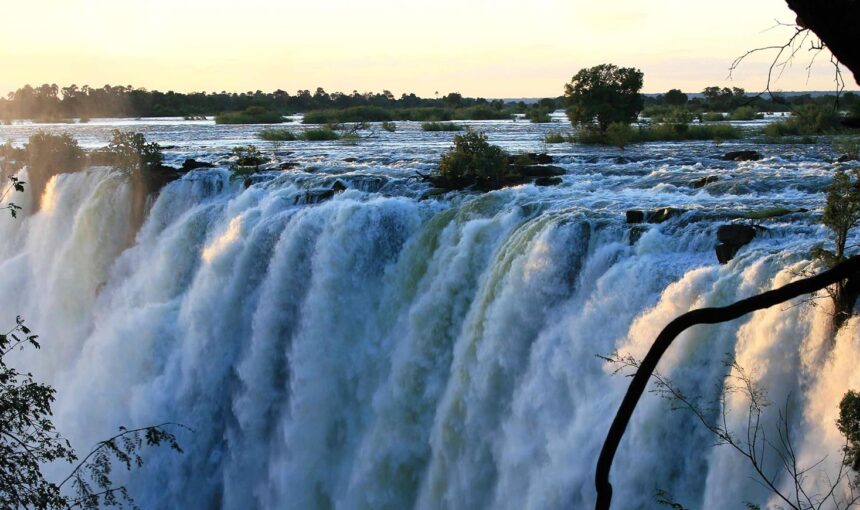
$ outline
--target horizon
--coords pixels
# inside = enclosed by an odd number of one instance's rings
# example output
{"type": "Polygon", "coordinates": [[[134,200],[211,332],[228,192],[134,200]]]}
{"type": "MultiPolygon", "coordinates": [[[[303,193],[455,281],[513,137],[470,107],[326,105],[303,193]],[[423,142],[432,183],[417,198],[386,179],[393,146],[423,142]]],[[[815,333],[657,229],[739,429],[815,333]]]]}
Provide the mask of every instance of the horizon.
{"type": "MultiPolygon", "coordinates": [[[[101,83],[130,84],[146,89],[178,92],[324,89],[328,91],[391,91],[396,95],[413,92],[424,98],[455,91],[469,97],[504,98],[558,97],[569,78],[580,69],[602,63],[639,68],[645,73],[644,93],[661,93],[673,88],[695,93],[707,86],[740,87],[750,91],[764,90],[771,54],[755,53],[728,80],[728,69],[733,59],[753,48],[783,43],[793,28],[773,25],[793,21],[793,15],[782,0],[768,0],[751,6],[738,0],[728,0],[715,9],[704,5],[678,6],[676,2],[661,0],[645,6],[626,0],[609,10],[580,1],[541,0],[525,9],[508,0],[493,6],[487,1],[461,6],[450,0],[403,5],[391,0],[372,0],[359,5],[337,0],[324,5],[248,0],[243,20],[228,0],[191,0],[178,6],[163,0],[155,0],[144,10],[103,0],[90,0],[75,5],[49,0],[38,5],[15,3],[8,19],[39,19],[42,30],[34,31],[31,23],[7,23],[0,35],[1,94],[6,94],[24,85],[101,83]]],[[[835,90],[832,65],[824,57],[807,72],[808,56],[802,50],[793,65],[770,87],[775,91],[835,90]]],[[[859,89],[846,79],[846,91],[859,89]]]]}

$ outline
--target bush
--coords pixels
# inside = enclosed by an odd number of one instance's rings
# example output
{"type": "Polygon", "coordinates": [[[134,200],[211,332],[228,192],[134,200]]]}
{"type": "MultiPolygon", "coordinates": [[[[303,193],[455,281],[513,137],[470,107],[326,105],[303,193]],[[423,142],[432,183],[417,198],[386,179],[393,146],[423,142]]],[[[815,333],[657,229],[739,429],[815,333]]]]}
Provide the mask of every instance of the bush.
{"type": "Polygon", "coordinates": [[[835,138],[832,142],[832,146],[837,155],[849,160],[860,160],[860,138],[845,136],[835,138]]]}
{"type": "Polygon", "coordinates": [[[494,108],[489,105],[478,105],[470,107],[454,109],[453,118],[459,120],[506,120],[511,118],[512,112],[508,110],[502,110],[494,108]]]}
{"type": "Polygon", "coordinates": [[[740,121],[747,121],[756,119],[764,117],[758,112],[758,110],[751,106],[741,106],[733,111],[730,116],[731,120],[740,121]]]}
{"type": "Polygon", "coordinates": [[[706,122],[714,122],[725,121],[726,117],[724,114],[715,112],[706,112],[700,115],[701,121],[706,122]]]}
{"type": "Polygon", "coordinates": [[[307,124],[326,124],[352,122],[377,122],[394,120],[390,110],[376,106],[356,106],[343,109],[339,109],[313,110],[305,113],[303,118],[302,123],[307,124]]]}
{"type": "Polygon", "coordinates": [[[112,156],[113,164],[124,170],[130,171],[138,169],[153,170],[162,165],[163,157],[160,145],[154,142],[148,144],[144,135],[140,133],[128,132],[113,130],[112,138],[107,147],[107,153],[112,156]]]}
{"type": "Polygon", "coordinates": [[[488,142],[487,137],[484,133],[470,131],[462,135],[455,135],[454,140],[454,147],[442,157],[439,166],[439,179],[453,189],[475,184],[487,189],[494,189],[502,186],[508,174],[509,155],[499,147],[488,142]]]}
{"type": "Polygon", "coordinates": [[[620,122],[616,122],[611,124],[607,127],[606,134],[606,138],[608,143],[616,146],[622,149],[634,139],[635,133],[629,124],[620,122]]]}
{"type": "Polygon", "coordinates": [[[309,141],[326,141],[337,140],[341,138],[341,135],[336,132],[335,130],[328,126],[320,128],[306,129],[301,135],[304,140],[309,141]]]}
{"type": "Polygon", "coordinates": [[[536,107],[529,110],[526,115],[530,122],[535,123],[547,123],[551,122],[550,110],[545,109],[538,107],[536,107]]]}
{"type": "Polygon", "coordinates": [[[550,144],[557,144],[566,142],[571,140],[570,135],[565,135],[559,131],[554,131],[546,134],[544,139],[545,143],[550,144]]]}
{"type": "Polygon", "coordinates": [[[769,137],[796,136],[805,136],[831,133],[840,131],[842,128],[839,115],[832,108],[813,104],[806,104],[792,112],[792,116],[786,120],[772,123],[764,128],[763,133],[769,137]]]}
{"type": "Polygon", "coordinates": [[[267,110],[261,107],[254,106],[246,108],[243,112],[226,112],[220,113],[215,116],[215,124],[273,124],[282,123],[284,120],[281,114],[267,110]]]}
{"type": "Polygon", "coordinates": [[[382,129],[388,132],[395,132],[396,130],[396,125],[394,122],[390,121],[386,121],[381,123],[381,125],[382,129]]]}
{"type": "Polygon", "coordinates": [[[444,131],[448,132],[455,131],[460,131],[463,129],[460,125],[450,122],[426,122],[421,125],[422,130],[432,132],[444,131]]]}
{"type": "Polygon", "coordinates": [[[691,122],[693,118],[693,114],[687,107],[649,107],[642,111],[642,116],[647,117],[653,122],[660,123],[683,123],[685,124],[691,122]]]}
{"type": "Polygon", "coordinates": [[[265,129],[257,132],[257,137],[263,140],[268,141],[280,142],[289,141],[294,141],[298,139],[295,133],[286,129],[265,129]]]}
{"type": "Polygon", "coordinates": [[[663,141],[710,140],[718,141],[741,138],[742,130],[729,125],[698,125],[676,124],[656,124],[647,126],[640,126],[637,130],[628,126],[629,130],[624,130],[620,127],[615,128],[615,139],[610,139],[608,132],[602,132],[595,127],[579,129],[574,138],[575,142],[585,144],[610,145],[620,146],[619,141],[626,142],[624,144],[663,141]],[[632,135],[626,140],[627,135],[632,135]]]}

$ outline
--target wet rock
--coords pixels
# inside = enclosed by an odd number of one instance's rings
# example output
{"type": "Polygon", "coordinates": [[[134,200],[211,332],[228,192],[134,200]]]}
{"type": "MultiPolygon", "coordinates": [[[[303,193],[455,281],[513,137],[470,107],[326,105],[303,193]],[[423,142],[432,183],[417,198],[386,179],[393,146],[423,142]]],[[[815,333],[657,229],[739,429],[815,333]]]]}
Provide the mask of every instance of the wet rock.
{"type": "Polygon", "coordinates": [[[357,161],[357,158],[353,157],[346,157],[348,158],[344,158],[343,161],[349,163],[353,163],[357,161]]]}
{"type": "Polygon", "coordinates": [[[534,180],[534,184],[538,186],[552,186],[561,184],[563,182],[561,177],[540,177],[534,180]]]}
{"type": "Polygon", "coordinates": [[[717,231],[717,239],[722,243],[739,246],[746,245],[754,239],[757,233],[755,227],[749,225],[737,224],[729,224],[725,225],[721,225],[717,231]]]}
{"type": "Polygon", "coordinates": [[[645,212],[640,210],[627,210],[626,213],[626,223],[631,224],[645,223],[645,212]]]}
{"type": "Polygon", "coordinates": [[[514,154],[509,156],[509,164],[514,165],[522,164],[525,159],[533,165],[543,165],[550,164],[554,161],[553,157],[545,153],[527,153],[523,154],[514,154]]]}
{"type": "Polygon", "coordinates": [[[644,233],[648,231],[647,227],[641,226],[636,226],[630,229],[628,239],[630,247],[631,246],[635,245],[644,233]]]}
{"type": "Polygon", "coordinates": [[[717,176],[711,175],[710,176],[706,176],[696,180],[691,185],[693,188],[698,189],[707,186],[707,185],[718,181],[719,179],[717,176]]]}
{"type": "Polygon", "coordinates": [[[550,165],[530,165],[526,166],[518,167],[518,169],[523,176],[536,178],[543,177],[551,177],[560,176],[565,174],[565,170],[561,167],[550,165]]]}
{"type": "Polygon", "coordinates": [[[181,169],[184,172],[186,172],[200,168],[213,168],[215,165],[211,163],[200,161],[193,159],[189,158],[184,160],[181,169]]]}
{"type": "Polygon", "coordinates": [[[649,213],[646,218],[648,223],[661,223],[673,217],[680,215],[684,211],[674,208],[668,207],[655,210],[649,213]]]}
{"type": "Polygon", "coordinates": [[[300,165],[300,163],[295,161],[287,161],[289,162],[284,162],[280,164],[278,168],[281,170],[290,170],[296,168],[300,165]]]}
{"type": "Polygon", "coordinates": [[[295,203],[313,204],[317,204],[332,198],[337,194],[346,191],[347,187],[342,181],[338,180],[329,188],[313,189],[305,192],[303,196],[297,197],[295,203]]]}
{"type": "Polygon", "coordinates": [[[717,240],[721,243],[715,247],[716,256],[720,264],[725,264],[732,260],[740,248],[744,246],[753,240],[757,233],[756,228],[750,225],[736,224],[727,224],[719,227],[717,231],[717,240]]]}
{"type": "Polygon", "coordinates": [[[732,151],[725,154],[722,159],[728,161],[756,161],[761,160],[762,156],[759,152],[751,150],[742,150],[738,151],[732,151]]]}

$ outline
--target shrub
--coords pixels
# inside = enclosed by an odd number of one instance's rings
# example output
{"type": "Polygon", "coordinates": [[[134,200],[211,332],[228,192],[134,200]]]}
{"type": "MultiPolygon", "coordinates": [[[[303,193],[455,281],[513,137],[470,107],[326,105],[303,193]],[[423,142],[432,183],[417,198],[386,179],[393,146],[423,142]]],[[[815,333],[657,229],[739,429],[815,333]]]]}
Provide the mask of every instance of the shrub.
{"type": "Polygon", "coordinates": [[[544,139],[545,143],[550,144],[556,144],[563,143],[567,141],[571,141],[569,135],[565,135],[559,131],[554,131],[546,134],[544,139]]]}
{"type": "Polygon", "coordinates": [[[832,142],[832,146],[835,152],[841,157],[851,160],[860,160],[860,138],[845,136],[835,138],[832,142]]]}
{"type": "Polygon", "coordinates": [[[395,132],[396,130],[396,126],[395,122],[390,121],[386,121],[381,124],[382,129],[388,132],[395,132]]]}
{"type": "Polygon", "coordinates": [[[390,110],[376,106],[355,106],[350,108],[339,109],[313,110],[305,113],[303,118],[302,123],[307,124],[325,124],[351,122],[377,122],[394,120],[390,110]]]}
{"type": "Polygon", "coordinates": [[[295,133],[287,129],[265,129],[257,132],[257,137],[263,140],[268,141],[280,142],[289,141],[294,141],[298,139],[295,133]]]}
{"type": "Polygon", "coordinates": [[[629,124],[621,122],[615,122],[608,126],[605,134],[608,143],[616,146],[622,149],[634,139],[635,133],[629,124]]]}
{"type": "Polygon", "coordinates": [[[545,109],[538,107],[536,107],[529,110],[526,115],[530,122],[535,123],[547,123],[551,122],[550,110],[545,109]]]}
{"type": "Polygon", "coordinates": [[[425,131],[435,132],[442,131],[450,132],[453,131],[460,131],[463,129],[462,126],[451,122],[426,122],[421,125],[422,130],[425,131]]]}
{"type": "Polygon", "coordinates": [[[454,147],[442,157],[439,166],[439,175],[442,181],[446,183],[451,187],[461,187],[475,184],[488,189],[494,189],[502,186],[508,174],[509,155],[499,147],[488,142],[487,137],[484,133],[470,131],[462,135],[454,135],[454,147]]]}
{"type": "Polygon", "coordinates": [[[257,106],[247,107],[244,111],[238,112],[226,112],[220,113],[215,116],[215,124],[273,124],[282,123],[284,120],[281,114],[267,110],[257,106]]]}
{"type": "Polygon", "coordinates": [[[319,128],[307,129],[301,135],[304,140],[309,141],[325,141],[338,140],[342,136],[329,126],[319,128]]]}
{"type": "Polygon", "coordinates": [[[581,129],[576,133],[574,140],[579,143],[605,145],[619,145],[618,140],[628,143],[635,143],[665,141],[708,140],[720,141],[728,139],[736,139],[742,136],[742,130],[729,125],[698,125],[676,124],[656,124],[647,126],[641,126],[637,129],[622,130],[620,127],[616,128],[616,139],[610,139],[607,132],[602,132],[594,127],[581,129]],[[628,133],[632,135],[629,139],[625,139],[628,133]]]}
{"type": "Polygon", "coordinates": [[[107,147],[107,152],[112,156],[113,164],[124,170],[131,171],[137,169],[143,169],[152,170],[162,165],[163,157],[160,145],[154,142],[147,143],[145,136],[140,133],[126,132],[115,129],[112,133],[112,138],[107,147]]]}
{"type": "Polygon", "coordinates": [[[726,117],[724,114],[716,112],[706,112],[700,115],[701,121],[706,122],[714,122],[725,121],[726,117]]]}
{"type": "Polygon", "coordinates": [[[744,121],[753,120],[758,118],[762,118],[762,116],[757,109],[751,106],[741,106],[733,111],[730,116],[731,120],[740,121],[744,121]]]}
{"type": "Polygon", "coordinates": [[[841,130],[840,116],[832,108],[813,104],[807,104],[792,111],[792,116],[786,120],[772,123],[765,127],[763,131],[766,136],[770,137],[793,136],[804,136],[831,133],[841,130]]]}

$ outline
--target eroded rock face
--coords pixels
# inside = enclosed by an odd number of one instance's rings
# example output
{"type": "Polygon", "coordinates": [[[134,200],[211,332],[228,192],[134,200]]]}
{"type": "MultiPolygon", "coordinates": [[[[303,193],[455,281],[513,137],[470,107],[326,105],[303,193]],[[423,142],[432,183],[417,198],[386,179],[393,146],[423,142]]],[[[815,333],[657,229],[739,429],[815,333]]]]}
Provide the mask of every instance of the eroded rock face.
{"type": "Polygon", "coordinates": [[[683,210],[670,207],[666,207],[649,211],[635,210],[630,210],[626,211],[626,221],[628,224],[647,223],[662,223],[673,217],[675,217],[683,213],[683,210]]]}
{"type": "Polygon", "coordinates": [[[199,161],[194,159],[184,159],[181,169],[184,172],[186,172],[200,168],[213,168],[215,165],[211,163],[199,161]]]}
{"type": "Polygon", "coordinates": [[[759,152],[751,150],[742,150],[738,151],[732,151],[725,154],[722,159],[728,161],[756,161],[761,160],[762,156],[759,152]]]}

